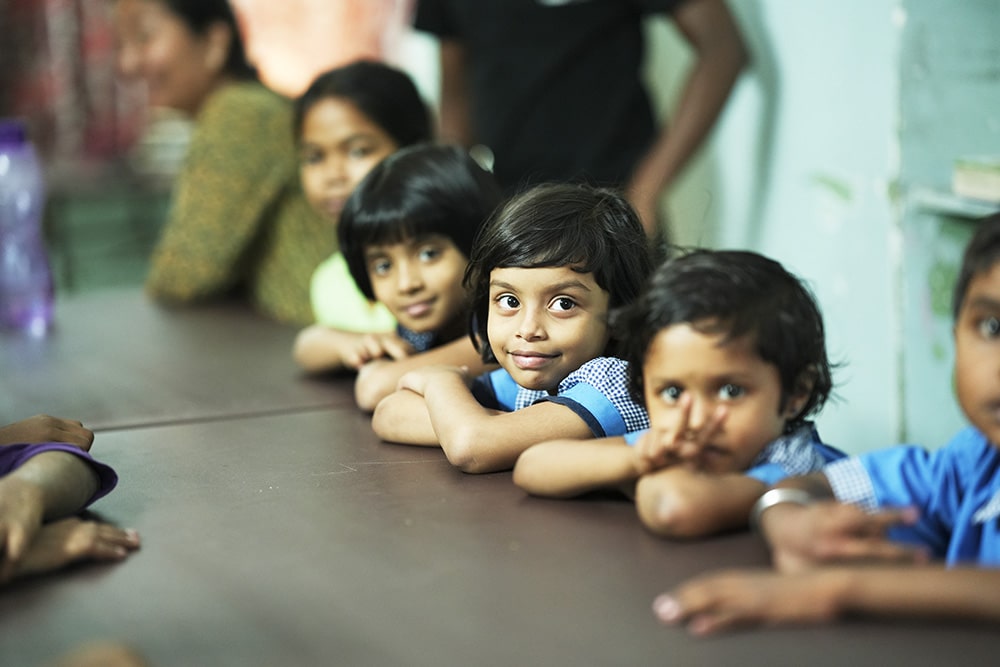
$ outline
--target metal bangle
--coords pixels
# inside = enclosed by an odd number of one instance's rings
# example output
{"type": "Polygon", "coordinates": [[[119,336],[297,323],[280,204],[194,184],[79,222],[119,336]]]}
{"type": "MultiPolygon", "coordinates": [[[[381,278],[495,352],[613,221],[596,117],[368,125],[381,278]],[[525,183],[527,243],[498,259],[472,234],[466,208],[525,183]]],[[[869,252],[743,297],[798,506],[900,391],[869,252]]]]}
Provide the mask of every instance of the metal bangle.
{"type": "Polygon", "coordinates": [[[806,490],[792,488],[773,488],[764,493],[754,504],[749,515],[749,524],[754,531],[761,532],[761,518],[764,512],[777,504],[791,503],[803,506],[811,504],[814,499],[806,490]]]}

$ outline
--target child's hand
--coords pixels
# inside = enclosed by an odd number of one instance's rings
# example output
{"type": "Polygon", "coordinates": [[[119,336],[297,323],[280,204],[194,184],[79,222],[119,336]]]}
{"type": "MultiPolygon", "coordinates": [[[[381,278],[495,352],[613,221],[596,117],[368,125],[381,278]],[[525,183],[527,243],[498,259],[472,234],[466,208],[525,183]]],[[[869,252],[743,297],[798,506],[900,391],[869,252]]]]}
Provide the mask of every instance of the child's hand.
{"type": "Polygon", "coordinates": [[[653,603],[654,614],[663,622],[669,624],[684,624],[692,634],[706,635],[726,630],[758,624],[815,623],[831,621],[838,616],[843,576],[835,568],[788,575],[769,572],[743,571],[724,572],[695,578],[670,593],[658,596],[653,603]]]}
{"type": "Polygon", "coordinates": [[[762,517],[761,524],[772,550],[772,557],[775,567],[781,572],[798,572],[822,563],[850,561],[909,562],[922,562],[928,559],[927,553],[919,548],[890,541],[885,537],[886,530],[894,525],[915,523],[917,516],[915,510],[909,508],[868,513],[856,506],[834,502],[823,502],[803,507],[786,503],[769,508],[762,517]]]}
{"type": "Polygon", "coordinates": [[[410,344],[394,333],[374,333],[366,335],[359,339],[355,345],[344,353],[343,358],[345,366],[357,370],[367,363],[377,359],[387,358],[397,360],[405,358],[413,354],[414,350],[410,344]]]}
{"type": "Polygon", "coordinates": [[[42,525],[44,512],[44,501],[41,489],[36,485],[15,476],[0,478],[0,582],[9,580],[17,568],[42,525]]]}
{"type": "Polygon", "coordinates": [[[63,419],[42,414],[34,416],[8,425],[0,427],[0,445],[27,443],[34,444],[56,442],[74,445],[84,450],[89,450],[93,442],[94,436],[93,432],[83,426],[81,422],[63,419]]]}
{"type": "Polygon", "coordinates": [[[650,471],[679,464],[687,464],[700,471],[699,457],[702,451],[721,430],[727,414],[725,406],[718,406],[702,427],[696,430],[690,428],[691,400],[688,395],[683,395],[678,402],[679,421],[674,429],[651,429],[636,442],[635,447],[636,467],[641,475],[650,471]]]}
{"type": "Polygon", "coordinates": [[[428,385],[440,379],[458,377],[467,387],[470,381],[468,370],[465,366],[430,365],[409,372],[403,375],[398,382],[397,389],[408,390],[423,396],[428,385]]]}
{"type": "Polygon", "coordinates": [[[125,530],[104,522],[84,520],[77,517],[72,517],[44,525],[28,548],[14,574],[18,577],[56,570],[72,563],[85,560],[122,560],[140,546],[139,535],[133,530],[125,530]]]}

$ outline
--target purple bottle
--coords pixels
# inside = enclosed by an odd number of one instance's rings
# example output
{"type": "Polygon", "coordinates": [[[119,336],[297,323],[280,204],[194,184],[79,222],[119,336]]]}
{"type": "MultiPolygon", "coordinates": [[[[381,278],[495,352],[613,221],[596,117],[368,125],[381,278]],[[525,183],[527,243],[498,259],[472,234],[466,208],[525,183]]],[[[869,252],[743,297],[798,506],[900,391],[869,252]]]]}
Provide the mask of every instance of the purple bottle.
{"type": "Polygon", "coordinates": [[[53,319],[54,289],[51,269],[42,236],[42,215],[45,195],[44,176],[36,153],[22,122],[11,119],[0,119],[0,327],[24,331],[34,336],[42,336],[50,329],[53,319]]]}

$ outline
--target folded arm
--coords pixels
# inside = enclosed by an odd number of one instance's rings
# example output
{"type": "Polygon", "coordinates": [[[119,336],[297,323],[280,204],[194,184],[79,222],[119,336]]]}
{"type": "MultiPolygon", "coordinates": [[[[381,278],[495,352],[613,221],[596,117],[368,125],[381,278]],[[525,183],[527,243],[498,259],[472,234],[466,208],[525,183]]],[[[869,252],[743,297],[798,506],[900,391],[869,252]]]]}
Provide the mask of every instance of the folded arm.
{"type": "Polygon", "coordinates": [[[588,440],[575,440],[563,439],[539,443],[528,448],[518,458],[514,469],[513,480],[519,487],[534,495],[561,498],[569,498],[593,491],[608,489],[619,490],[629,497],[634,495],[636,481],[641,473],[631,447],[626,444],[622,436],[588,440]]]}

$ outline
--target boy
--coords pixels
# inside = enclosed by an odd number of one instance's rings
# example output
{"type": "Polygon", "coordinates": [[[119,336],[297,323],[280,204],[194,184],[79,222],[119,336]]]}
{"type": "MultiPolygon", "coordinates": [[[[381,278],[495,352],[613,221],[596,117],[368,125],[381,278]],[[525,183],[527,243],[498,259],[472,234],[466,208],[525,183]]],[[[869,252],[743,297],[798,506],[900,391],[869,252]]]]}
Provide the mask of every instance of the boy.
{"type": "Polygon", "coordinates": [[[977,568],[1000,566],[1000,410],[1000,218],[1000,214],[983,220],[966,250],[954,297],[955,383],[959,403],[971,425],[958,433],[945,447],[933,452],[902,446],[846,459],[809,476],[785,480],[758,500],[753,513],[771,547],[777,573],[730,573],[697,579],[654,601],[654,612],[666,623],[685,623],[694,634],[706,634],[739,625],[828,621],[849,613],[970,618],[1000,622],[1000,570],[977,568]],[[835,566],[815,567],[833,561],[835,566]]]}

